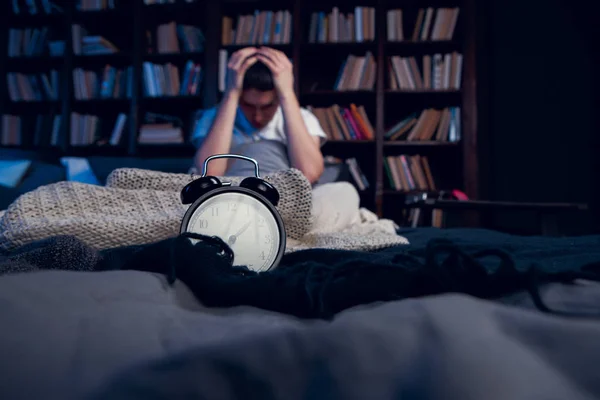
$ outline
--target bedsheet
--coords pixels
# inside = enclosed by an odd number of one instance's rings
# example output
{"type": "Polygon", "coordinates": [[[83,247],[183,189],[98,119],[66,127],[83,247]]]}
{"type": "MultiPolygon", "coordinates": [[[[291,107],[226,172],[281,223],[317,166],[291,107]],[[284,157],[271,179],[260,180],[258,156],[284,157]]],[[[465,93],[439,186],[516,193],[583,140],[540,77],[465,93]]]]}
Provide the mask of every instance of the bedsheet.
{"type": "MultiPolygon", "coordinates": [[[[338,286],[319,307],[284,302],[287,298],[307,300],[302,294],[307,287],[299,275],[278,275],[269,287],[266,278],[255,276],[265,290],[252,293],[253,281],[233,282],[224,275],[210,282],[215,291],[201,290],[183,274],[171,286],[168,271],[132,270],[146,267],[143,260],[155,260],[159,266],[164,247],[138,247],[98,253],[83,246],[30,248],[0,256],[0,266],[16,265],[20,268],[0,276],[0,399],[164,399],[168,398],[271,399],[388,399],[392,398],[465,399],[588,399],[600,397],[599,347],[600,286],[587,280],[543,281],[537,286],[545,307],[568,314],[544,313],[519,278],[527,275],[510,275],[487,288],[498,290],[489,300],[473,283],[488,283],[473,266],[474,256],[460,263],[453,252],[427,274],[381,275],[379,283],[364,277],[376,277],[385,262],[394,261],[396,268],[420,268],[418,264],[401,264],[434,256],[427,251],[434,239],[450,241],[465,254],[472,256],[493,248],[511,256],[518,271],[536,261],[542,270],[568,272],[596,266],[600,260],[599,237],[563,238],[522,238],[481,230],[435,230],[421,229],[401,231],[411,243],[373,253],[326,250],[299,251],[286,256],[285,266],[302,272],[320,263],[329,264],[353,277],[356,273],[364,285],[338,286]],[[462,287],[448,277],[448,273],[462,274],[462,287]],[[55,270],[72,267],[77,262],[80,270],[55,270]],[[237,289],[246,296],[232,296],[237,289]],[[60,265],[71,257],[72,265],[60,265]],[[103,268],[85,270],[95,265],[103,268]]],[[[312,275],[311,295],[318,293],[329,276],[312,275]]],[[[483,256],[480,263],[491,274],[499,260],[483,256]]]]}
{"type": "MultiPolygon", "coordinates": [[[[181,282],[170,288],[161,275],[135,271],[114,271],[98,273],[47,271],[27,275],[11,275],[0,279],[0,354],[0,399],[161,399],[184,398],[211,399],[371,399],[416,398],[439,399],[591,399],[600,396],[599,346],[600,322],[544,315],[530,309],[525,297],[511,299],[512,307],[457,294],[450,294],[360,306],[341,312],[333,321],[307,320],[245,306],[223,309],[205,308],[181,282]]],[[[599,286],[582,284],[577,290],[558,284],[545,288],[545,296],[570,307],[598,309],[600,294],[599,286]]]]}

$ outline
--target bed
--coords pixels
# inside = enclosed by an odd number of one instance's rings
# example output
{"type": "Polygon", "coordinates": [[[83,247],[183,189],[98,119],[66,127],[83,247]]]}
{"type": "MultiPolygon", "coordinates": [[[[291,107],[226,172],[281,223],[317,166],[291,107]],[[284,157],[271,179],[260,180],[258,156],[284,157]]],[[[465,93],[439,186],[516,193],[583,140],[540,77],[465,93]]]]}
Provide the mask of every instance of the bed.
{"type": "Polygon", "coordinates": [[[58,183],[27,193],[12,204],[0,221],[2,252],[0,256],[0,399],[154,399],[181,398],[214,399],[390,399],[394,398],[461,399],[591,399],[600,397],[600,373],[595,366],[600,360],[600,291],[597,281],[600,258],[600,236],[568,238],[520,237],[482,229],[403,229],[357,208],[348,227],[332,224],[326,204],[292,172],[272,177],[285,197],[280,211],[290,229],[291,246],[278,269],[257,275],[229,267],[207,243],[196,244],[172,234],[180,208],[175,205],[142,221],[129,213],[93,206],[103,195],[117,201],[136,201],[122,194],[135,189],[138,200],[147,196],[172,198],[186,176],[133,169],[114,170],[104,188],[77,183],[58,183]],[[61,198],[50,213],[34,207],[52,198],[61,198]],[[134,220],[138,225],[126,236],[119,229],[134,220]],[[89,206],[84,213],[73,204],[83,197],[89,206]],[[308,209],[304,201],[308,192],[313,200],[308,209]],[[302,222],[309,212],[310,226],[302,222]]]}

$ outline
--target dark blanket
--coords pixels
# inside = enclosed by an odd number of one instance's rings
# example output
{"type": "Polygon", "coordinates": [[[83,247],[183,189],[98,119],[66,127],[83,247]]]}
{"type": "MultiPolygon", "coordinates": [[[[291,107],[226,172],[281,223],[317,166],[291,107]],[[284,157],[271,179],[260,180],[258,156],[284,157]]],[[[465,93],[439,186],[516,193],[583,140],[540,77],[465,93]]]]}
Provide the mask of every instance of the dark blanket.
{"type": "Polygon", "coordinates": [[[97,252],[71,237],[59,237],[31,244],[0,258],[0,299],[0,397],[4,399],[215,399],[370,399],[556,399],[583,400],[600,398],[600,349],[598,345],[600,305],[600,285],[584,281],[565,284],[578,275],[590,278],[599,260],[598,237],[552,239],[514,237],[487,231],[420,229],[402,232],[413,243],[373,253],[323,250],[309,250],[287,255],[278,271],[258,275],[229,265],[220,243],[205,242],[192,247],[184,237],[148,245],[97,252]],[[544,307],[570,314],[569,318],[536,310],[544,307]],[[586,314],[588,318],[572,318],[576,314],[586,314]]]}
{"type": "Polygon", "coordinates": [[[72,237],[55,237],[28,245],[0,258],[0,269],[3,273],[44,269],[69,269],[85,271],[134,270],[166,274],[171,284],[176,278],[184,282],[204,305],[211,307],[228,307],[247,305],[304,318],[330,318],[340,311],[357,305],[447,293],[462,293],[486,299],[499,299],[516,292],[528,291],[537,307],[545,311],[562,312],[548,309],[538,292],[539,284],[551,282],[570,282],[578,278],[597,280],[600,263],[600,236],[591,236],[564,238],[528,237],[513,236],[483,229],[450,229],[420,228],[399,232],[410,240],[410,245],[397,246],[374,252],[316,249],[287,254],[277,269],[263,273],[256,273],[243,268],[231,266],[231,257],[226,256],[229,249],[223,242],[207,240],[193,245],[186,237],[178,237],[147,245],[126,247],[98,252],[72,237]]]}

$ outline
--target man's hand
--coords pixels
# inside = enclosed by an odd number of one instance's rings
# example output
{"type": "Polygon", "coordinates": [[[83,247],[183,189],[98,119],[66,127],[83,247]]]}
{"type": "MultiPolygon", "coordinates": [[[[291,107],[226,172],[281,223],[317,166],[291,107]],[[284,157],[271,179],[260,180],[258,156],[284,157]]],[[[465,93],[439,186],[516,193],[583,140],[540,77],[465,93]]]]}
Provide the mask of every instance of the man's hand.
{"type": "Polygon", "coordinates": [[[259,50],[255,47],[248,47],[241,49],[232,54],[228,63],[226,92],[239,94],[242,90],[244,75],[247,69],[257,61],[257,57],[255,55],[259,50]]]}
{"type": "Polygon", "coordinates": [[[285,54],[278,50],[266,47],[259,47],[256,57],[261,61],[268,66],[272,73],[275,87],[279,94],[286,94],[294,92],[294,84],[293,67],[291,62],[285,54]]]}

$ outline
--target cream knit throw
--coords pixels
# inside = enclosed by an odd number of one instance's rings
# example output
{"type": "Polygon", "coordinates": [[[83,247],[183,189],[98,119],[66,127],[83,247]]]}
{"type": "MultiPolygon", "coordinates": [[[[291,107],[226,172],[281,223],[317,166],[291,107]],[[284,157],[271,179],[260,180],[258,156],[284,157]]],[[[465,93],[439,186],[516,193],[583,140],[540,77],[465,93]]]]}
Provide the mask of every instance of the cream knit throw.
{"type": "MultiPolygon", "coordinates": [[[[59,235],[71,235],[98,249],[104,249],[122,246],[151,243],[178,235],[181,221],[188,206],[181,204],[179,196],[181,188],[192,180],[190,175],[124,168],[115,170],[110,174],[105,187],[75,182],[60,182],[40,187],[21,196],[12,203],[0,218],[0,247],[9,250],[42,239],[59,235]]],[[[352,226],[341,226],[336,230],[326,229],[313,212],[313,194],[309,183],[301,172],[294,168],[264,177],[278,189],[281,198],[278,208],[286,227],[288,242],[286,252],[314,247],[344,249],[369,250],[407,243],[406,239],[391,232],[389,224],[377,224],[377,219],[361,210],[361,219],[357,222],[353,216],[352,226]]],[[[243,177],[227,177],[221,179],[230,181],[236,186],[243,177]]],[[[333,203],[340,199],[328,199],[333,203]]]]}

